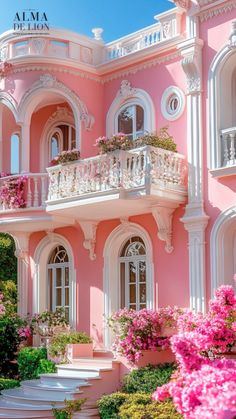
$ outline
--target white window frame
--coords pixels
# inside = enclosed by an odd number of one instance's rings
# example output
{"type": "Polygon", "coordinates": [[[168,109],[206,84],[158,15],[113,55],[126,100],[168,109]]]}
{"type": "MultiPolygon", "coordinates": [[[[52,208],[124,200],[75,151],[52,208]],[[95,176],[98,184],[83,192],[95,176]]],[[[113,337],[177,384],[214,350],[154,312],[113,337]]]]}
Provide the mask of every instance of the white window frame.
{"type": "Polygon", "coordinates": [[[135,88],[133,94],[128,97],[124,97],[117,92],[117,94],[110,107],[107,113],[106,120],[106,134],[108,137],[116,133],[118,129],[118,115],[123,108],[128,106],[137,105],[141,106],[144,111],[144,132],[148,132],[150,133],[155,132],[156,128],[156,119],[155,108],[152,99],[148,93],[142,89],[135,88]]]}
{"type": "Polygon", "coordinates": [[[119,129],[118,128],[118,120],[120,113],[124,110],[129,107],[131,107],[135,108],[136,106],[140,106],[143,110],[144,115],[143,126],[143,130],[141,131],[136,131],[136,108],[133,116],[133,132],[127,135],[132,136],[134,140],[137,138],[138,138],[138,134],[147,131],[146,129],[145,131],[145,111],[143,107],[140,103],[136,103],[136,102],[129,104],[131,103],[127,102],[120,108],[115,117],[115,133],[118,133],[119,129]]]}
{"type": "Polygon", "coordinates": [[[49,164],[52,159],[51,150],[51,140],[54,135],[57,134],[59,135],[59,153],[60,153],[65,150],[63,150],[63,133],[59,126],[61,125],[65,125],[69,127],[68,144],[68,150],[71,150],[72,148],[72,129],[76,130],[75,129],[74,125],[67,123],[61,122],[63,123],[58,122],[55,127],[52,128],[49,132],[47,137],[48,151],[48,155],[50,159],[49,162],[49,164]]]}
{"type": "MultiPolygon", "coordinates": [[[[120,277],[119,286],[119,306],[121,309],[121,263],[125,263],[125,307],[130,308],[130,303],[130,291],[129,287],[130,283],[129,278],[129,263],[132,262],[135,264],[137,273],[136,276],[136,309],[134,310],[140,310],[140,304],[145,304],[147,308],[147,268],[146,255],[138,255],[136,256],[120,256],[119,259],[119,279],[120,277]],[[139,266],[139,262],[145,262],[146,268],[146,281],[141,283],[140,281],[139,266]],[[145,303],[141,303],[140,300],[140,284],[145,284],[146,286],[146,298],[145,303]]],[[[126,243],[125,243],[123,247],[124,247],[126,243]]]]}

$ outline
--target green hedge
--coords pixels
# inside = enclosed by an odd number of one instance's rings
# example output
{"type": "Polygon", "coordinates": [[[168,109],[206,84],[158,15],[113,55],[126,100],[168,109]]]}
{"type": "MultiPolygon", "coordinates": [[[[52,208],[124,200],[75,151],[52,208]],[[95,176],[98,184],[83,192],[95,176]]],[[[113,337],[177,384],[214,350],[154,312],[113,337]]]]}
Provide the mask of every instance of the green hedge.
{"type": "Polygon", "coordinates": [[[168,383],[173,372],[176,368],[176,365],[172,363],[167,363],[165,364],[153,365],[149,365],[145,367],[132,371],[129,375],[125,376],[123,383],[122,391],[126,393],[133,393],[140,392],[151,393],[155,391],[157,387],[162,385],[168,383]]]}
{"type": "Polygon", "coordinates": [[[168,400],[164,402],[160,402],[152,401],[151,394],[140,393],[130,394],[118,392],[107,396],[103,396],[98,403],[99,414],[101,419],[180,419],[183,417],[176,410],[174,405],[172,401],[168,400]]]}
{"type": "Polygon", "coordinates": [[[40,374],[47,373],[51,373],[56,371],[56,367],[54,362],[47,360],[47,352],[46,348],[34,348],[28,347],[30,348],[23,348],[20,352],[18,356],[18,362],[19,372],[21,380],[28,380],[38,378],[40,374]]]}
{"type": "Polygon", "coordinates": [[[6,389],[10,389],[15,387],[19,387],[20,386],[20,382],[18,380],[12,379],[0,378],[0,391],[6,389]]]}

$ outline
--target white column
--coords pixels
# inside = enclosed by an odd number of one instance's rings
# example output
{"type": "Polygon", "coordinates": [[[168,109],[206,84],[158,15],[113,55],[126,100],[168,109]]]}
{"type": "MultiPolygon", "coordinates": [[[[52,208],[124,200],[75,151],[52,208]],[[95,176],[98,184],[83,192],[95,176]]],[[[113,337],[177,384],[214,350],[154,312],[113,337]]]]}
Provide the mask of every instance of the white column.
{"type": "Polygon", "coordinates": [[[28,285],[29,273],[29,257],[28,252],[20,250],[16,250],[14,255],[18,258],[17,265],[17,280],[18,304],[18,308],[17,310],[19,315],[23,317],[27,316],[28,312],[29,312],[28,305],[28,291],[29,283],[28,285]]]}
{"type": "Polygon", "coordinates": [[[22,123],[21,128],[21,133],[20,162],[20,168],[22,173],[29,173],[30,171],[30,124],[22,123]]]}
{"type": "MultiPolygon", "coordinates": [[[[188,202],[182,222],[189,235],[189,276],[190,298],[190,308],[196,311],[205,311],[206,303],[206,283],[205,260],[205,229],[207,225],[209,217],[205,214],[203,202],[203,158],[202,117],[202,51],[203,41],[197,38],[191,38],[179,45],[183,58],[182,65],[187,78],[187,142],[188,164],[188,202]]],[[[196,31],[195,25],[190,25],[191,31],[196,31]]]]}
{"type": "Polygon", "coordinates": [[[29,252],[28,254],[29,246],[29,233],[18,232],[16,233],[10,233],[14,238],[16,246],[15,256],[18,258],[17,265],[17,283],[18,305],[17,310],[19,315],[24,317],[28,315],[29,309],[28,303],[29,273],[30,275],[29,266],[29,252]]]}

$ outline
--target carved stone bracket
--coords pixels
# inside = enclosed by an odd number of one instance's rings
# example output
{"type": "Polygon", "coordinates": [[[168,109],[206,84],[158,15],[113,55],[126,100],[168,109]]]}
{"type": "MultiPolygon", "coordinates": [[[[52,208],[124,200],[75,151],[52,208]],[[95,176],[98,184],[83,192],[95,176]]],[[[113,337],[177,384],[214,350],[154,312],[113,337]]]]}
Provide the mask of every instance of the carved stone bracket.
{"type": "Polygon", "coordinates": [[[173,213],[175,208],[171,208],[162,206],[158,206],[154,208],[152,208],[152,214],[156,222],[158,229],[158,238],[166,243],[165,245],[165,249],[167,253],[171,253],[175,249],[172,245],[172,221],[173,213]]]}
{"type": "Polygon", "coordinates": [[[89,221],[79,221],[80,226],[83,231],[85,239],[83,243],[84,248],[89,251],[89,256],[91,260],[95,260],[96,258],[95,248],[96,244],[96,232],[98,223],[97,222],[89,221]]]}
{"type": "Polygon", "coordinates": [[[230,24],[232,25],[231,28],[232,28],[231,33],[229,39],[230,46],[231,48],[235,48],[236,46],[236,21],[234,21],[230,24]]]}
{"type": "Polygon", "coordinates": [[[194,38],[189,40],[185,41],[178,46],[181,52],[183,58],[182,62],[182,66],[187,78],[187,90],[188,94],[195,94],[202,91],[202,54],[203,40],[194,38]]]}

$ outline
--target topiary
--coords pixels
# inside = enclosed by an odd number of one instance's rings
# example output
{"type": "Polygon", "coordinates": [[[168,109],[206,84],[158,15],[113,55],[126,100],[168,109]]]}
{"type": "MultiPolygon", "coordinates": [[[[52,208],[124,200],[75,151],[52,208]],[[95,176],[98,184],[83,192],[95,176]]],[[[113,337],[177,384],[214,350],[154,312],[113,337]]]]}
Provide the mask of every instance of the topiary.
{"type": "Polygon", "coordinates": [[[176,364],[172,363],[165,363],[167,364],[149,365],[140,369],[135,369],[129,374],[124,378],[123,382],[122,391],[129,393],[143,392],[147,393],[151,393],[155,391],[157,387],[162,385],[168,383],[170,379],[172,374],[176,368],[176,364]]]}
{"type": "Polygon", "coordinates": [[[124,393],[118,392],[112,394],[103,396],[98,402],[98,408],[100,416],[101,419],[117,419],[119,418],[118,414],[120,406],[125,402],[128,397],[128,395],[124,393]]]}

